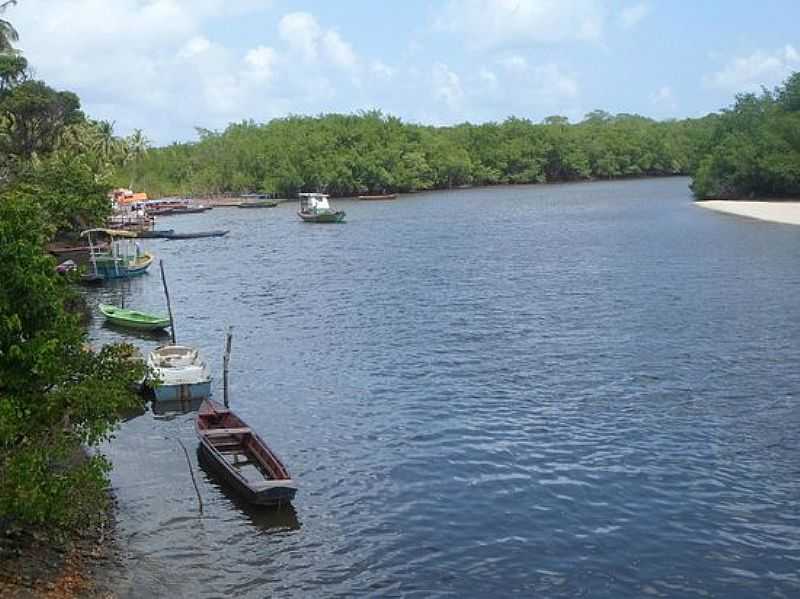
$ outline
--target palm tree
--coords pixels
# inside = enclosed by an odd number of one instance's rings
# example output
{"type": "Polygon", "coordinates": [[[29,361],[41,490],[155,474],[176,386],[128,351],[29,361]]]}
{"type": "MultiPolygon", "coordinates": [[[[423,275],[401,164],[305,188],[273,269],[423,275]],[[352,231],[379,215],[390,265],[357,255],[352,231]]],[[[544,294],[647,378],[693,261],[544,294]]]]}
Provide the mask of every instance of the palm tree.
{"type": "MultiPolygon", "coordinates": [[[[12,43],[18,41],[19,37],[18,33],[8,20],[0,19],[0,52],[15,52],[12,43]]],[[[0,3],[0,13],[4,12],[9,6],[17,5],[17,0],[7,0],[0,3]]]]}
{"type": "Polygon", "coordinates": [[[133,133],[127,137],[125,141],[126,155],[126,161],[129,160],[133,163],[131,170],[131,179],[129,188],[132,189],[134,184],[137,172],[137,163],[145,156],[150,145],[149,141],[144,135],[141,129],[134,129],[133,133]]]}

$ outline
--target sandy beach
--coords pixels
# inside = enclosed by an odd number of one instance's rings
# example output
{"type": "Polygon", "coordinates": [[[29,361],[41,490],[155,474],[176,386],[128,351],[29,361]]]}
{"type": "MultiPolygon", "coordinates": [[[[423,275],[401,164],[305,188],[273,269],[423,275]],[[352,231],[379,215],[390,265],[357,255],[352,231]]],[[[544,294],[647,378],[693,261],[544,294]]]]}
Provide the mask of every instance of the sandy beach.
{"type": "Polygon", "coordinates": [[[738,201],[718,200],[696,201],[698,206],[717,211],[771,222],[800,225],[800,201],[738,201]]]}

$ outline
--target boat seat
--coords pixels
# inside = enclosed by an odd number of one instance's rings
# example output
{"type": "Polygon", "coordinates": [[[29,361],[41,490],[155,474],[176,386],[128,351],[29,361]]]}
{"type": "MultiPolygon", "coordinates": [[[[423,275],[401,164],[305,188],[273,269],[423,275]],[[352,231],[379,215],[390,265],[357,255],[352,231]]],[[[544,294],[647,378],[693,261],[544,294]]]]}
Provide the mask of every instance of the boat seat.
{"type": "Polygon", "coordinates": [[[214,436],[222,436],[240,434],[246,434],[251,432],[251,429],[247,427],[242,427],[240,428],[225,428],[211,429],[202,431],[204,435],[211,437],[214,436]]]}

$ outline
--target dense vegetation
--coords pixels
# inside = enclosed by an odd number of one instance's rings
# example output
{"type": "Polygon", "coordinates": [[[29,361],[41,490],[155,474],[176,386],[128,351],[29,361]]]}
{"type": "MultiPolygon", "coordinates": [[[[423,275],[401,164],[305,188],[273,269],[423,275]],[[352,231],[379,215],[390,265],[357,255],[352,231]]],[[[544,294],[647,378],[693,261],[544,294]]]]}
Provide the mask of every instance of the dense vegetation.
{"type": "Polygon", "coordinates": [[[761,94],[744,94],[737,96],[734,105],[715,118],[711,133],[703,148],[703,156],[693,173],[693,189],[698,197],[740,198],[745,197],[800,196],[800,73],[794,73],[784,84],[773,91],[763,90],[761,94]]]}
{"type": "Polygon", "coordinates": [[[7,522],[67,525],[85,521],[105,505],[108,463],[100,454],[81,459],[81,447],[96,445],[111,433],[121,410],[137,402],[130,386],[143,375],[144,365],[132,356],[132,346],[110,345],[95,353],[86,346],[86,331],[70,307],[78,303],[71,284],[54,273],[55,262],[43,249],[55,235],[72,235],[81,227],[102,222],[110,210],[107,194],[111,170],[120,166],[131,152],[132,143],[114,138],[109,125],[88,120],[80,109],[79,99],[72,93],[59,91],[31,78],[26,59],[11,47],[17,36],[10,23],[0,19],[0,509],[1,535],[7,522]]]}
{"type": "Polygon", "coordinates": [[[694,168],[699,158],[697,151],[711,126],[708,119],[658,122],[636,115],[613,115],[600,111],[591,112],[582,123],[571,124],[563,117],[548,117],[541,125],[515,117],[499,123],[434,127],[405,123],[399,119],[375,111],[351,115],[332,114],[316,117],[292,116],[262,124],[247,122],[229,125],[224,132],[201,130],[199,142],[175,144],[149,151],[142,159],[127,164],[117,175],[119,184],[131,181],[152,195],[193,194],[257,191],[292,196],[301,190],[323,190],[334,195],[347,195],[373,191],[409,191],[444,188],[470,184],[534,183],[624,177],[686,174],[694,168]]]}

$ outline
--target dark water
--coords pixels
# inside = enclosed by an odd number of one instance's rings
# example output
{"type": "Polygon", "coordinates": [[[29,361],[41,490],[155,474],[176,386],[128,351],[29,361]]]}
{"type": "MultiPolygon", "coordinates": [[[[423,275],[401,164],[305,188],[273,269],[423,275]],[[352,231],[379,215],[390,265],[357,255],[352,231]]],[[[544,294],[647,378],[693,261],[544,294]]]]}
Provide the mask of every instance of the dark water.
{"type": "MultiPolygon", "coordinates": [[[[215,370],[217,397],[221,397],[221,355],[226,325],[235,325],[231,403],[284,459],[301,486],[293,510],[255,511],[243,506],[201,470],[199,483],[206,506],[200,517],[179,438],[196,457],[191,415],[160,418],[148,413],[126,422],[109,448],[130,579],[120,581],[119,593],[131,596],[239,597],[362,596],[624,596],[800,597],[800,229],[712,213],[692,205],[685,178],[611,183],[483,189],[411,196],[392,203],[339,202],[350,218],[344,226],[318,226],[299,223],[290,204],[271,210],[216,209],[212,213],[164,219],[163,226],[178,229],[231,228],[227,238],[148,244],[167,264],[181,341],[199,345],[215,370]]],[[[157,309],[164,305],[156,272],[126,285],[128,305],[157,309]]],[[[90,293],[91,301],[119,298],[120,286],[90,293]]],[[[93,335],[102,341],[120,337],[96,321],[93,335]]],[[[146,349],[155,341],[136,339],[146,349]]]]}

